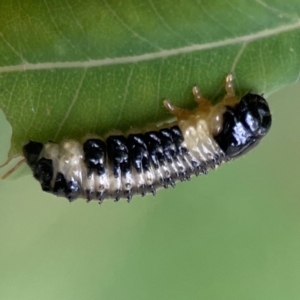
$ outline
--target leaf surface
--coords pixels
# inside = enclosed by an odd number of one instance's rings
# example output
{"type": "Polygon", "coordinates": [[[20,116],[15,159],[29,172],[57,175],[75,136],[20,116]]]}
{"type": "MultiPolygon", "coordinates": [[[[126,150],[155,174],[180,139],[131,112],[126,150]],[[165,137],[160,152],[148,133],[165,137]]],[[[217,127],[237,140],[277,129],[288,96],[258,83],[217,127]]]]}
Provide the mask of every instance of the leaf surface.
{"type": "Polygon", "coordinates": [[[3,0],[0,4],[0,105],[13,129],[10,158],[20,153],[23,143],[29,139],[44,142],[50,140],[57,142],[64,138],[81,138],[88,133],[104,134],[113,129],[125,131],[131,126],[140,127],[153,123],[168,120],[170,116],[162,105],[162,99],[168,98],[177,105],[190,108],[194,107],[191,89],[194,84],[198,85],[205,96],[215,102],[223,93],[224,78],[230,71],[235,73],[235,87],[240,95],[250,90],[267,95],[285,86],[297,82],[300,76],[300,4],[299,0],[213,1],[188,0],[175,2],[170,0],[126,1],[113,0],[91,1],[68,0],[20,1],[3,0]]]}

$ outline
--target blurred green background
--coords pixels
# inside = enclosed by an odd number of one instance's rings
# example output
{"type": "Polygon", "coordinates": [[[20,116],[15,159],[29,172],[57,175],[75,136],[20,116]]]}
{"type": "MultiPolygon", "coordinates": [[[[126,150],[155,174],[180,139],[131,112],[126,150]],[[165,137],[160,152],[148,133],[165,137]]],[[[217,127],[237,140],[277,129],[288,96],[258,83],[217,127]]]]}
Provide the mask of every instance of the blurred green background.
{"type": "MultiPolygon", "coordinates": [[[[273,125],[270,133],[257,149],[247,155],[200,178],[193,178],[191,182],[178,184],[176,188],[160,191],[156,197],[134,198],[131,203],[108,201],[101,206],[96,203],[86,204],[82,199],[71,204],[65,200],[41,192],[39,184],[33,179],[25,165],[5,181],[0,181],[1,198],[0,205],[0,299],[10,300],[17,299],[64,299],[103,299],[107,300],[122,299],[214,299],[293,300],[300,299],[300,186],[299,137],[300,84],[283,89],[268,98],[273,114],[273,125]]],[[[1,162],[5,161],[9,145],[10,129],[1,113],[1,162]]]]}

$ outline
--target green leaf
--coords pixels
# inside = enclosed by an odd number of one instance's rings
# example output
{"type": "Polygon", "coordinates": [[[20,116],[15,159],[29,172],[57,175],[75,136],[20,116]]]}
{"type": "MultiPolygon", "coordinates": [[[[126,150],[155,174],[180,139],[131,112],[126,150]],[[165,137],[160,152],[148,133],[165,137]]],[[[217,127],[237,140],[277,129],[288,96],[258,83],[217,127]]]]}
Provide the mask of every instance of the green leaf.
{"type": "Polygon", "coordinates": [[[199,85],[204,95],[215,101],[222,95],[225,75],[231,71],[236,75],[235,85],[240,95],[250,90],[268,95],[278,89],[299,80],[300,60],[300,0],[214,1],[188,0],[184,1],[156,0],[141,1],[137,0],[125,1],[113,0],[93,1],[65,0],[23,1],[1,0],[0,5],[0,105],[13,129],[10,158],[20,153],[22,145],[28,139],[44,142],[48,140],[58,141],[66,137],[79,139],[88,133],[102,134],[114,128],[125,131],[131,126],[141,127],[149,123],[167,120],[170,116],[162,105],[162,98],[168,98],[177,105],[192,108],[194,104],[190,88],[195,84],[199,85]]]}

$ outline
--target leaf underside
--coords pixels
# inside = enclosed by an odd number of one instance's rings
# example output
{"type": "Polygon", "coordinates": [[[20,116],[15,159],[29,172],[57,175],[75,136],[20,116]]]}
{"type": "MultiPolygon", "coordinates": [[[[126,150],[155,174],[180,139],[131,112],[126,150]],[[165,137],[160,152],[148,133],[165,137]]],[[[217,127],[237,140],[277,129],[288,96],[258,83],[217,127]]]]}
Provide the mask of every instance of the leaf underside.
{"type": "Polygon", "coordinates": [[[176,105],[188,108],[195,107],[191,89],[196,83],[207,98],[216,101],[222,96],[225,76],[232,71],[235,75],[235,86],[238,94],[242,95],[250,90],[267,95],[299,80],[300,60],[300,0],[214,1],[187,0],[174,2],[170,0],[126,1],[66,1],[19,1],[3,0],[0,4],[0,105],[13,129],[9,158],[20,154],[22,145],[29,139],[44,142],[50,140],[57,142],[64,138],[79,139],[89,133],[102,135],[113,129],[125,131],[131,127],[142,127],[149,124],[168,120],[170,116],[162,105],[162,99],[167,98],[176,105]]]}

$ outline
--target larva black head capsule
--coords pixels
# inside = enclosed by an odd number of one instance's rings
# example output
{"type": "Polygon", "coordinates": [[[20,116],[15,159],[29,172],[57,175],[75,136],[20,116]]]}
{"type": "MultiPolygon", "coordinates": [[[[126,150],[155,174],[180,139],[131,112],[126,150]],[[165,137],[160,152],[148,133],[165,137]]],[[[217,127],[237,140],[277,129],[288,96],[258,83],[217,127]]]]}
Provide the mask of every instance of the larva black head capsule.
{"type": "Polygon", "coordinates": [[[215,138],[215,139],[224,152],[227,157],[231,158],[235,158],[244,154],[255,147],[259,142],[267,133],[271,126],[272,121],[269,107],[265,99],[259,95],[247,93],[235,107],[226,107],[226,110],[223,116],[223,129],[215,138]]]}

